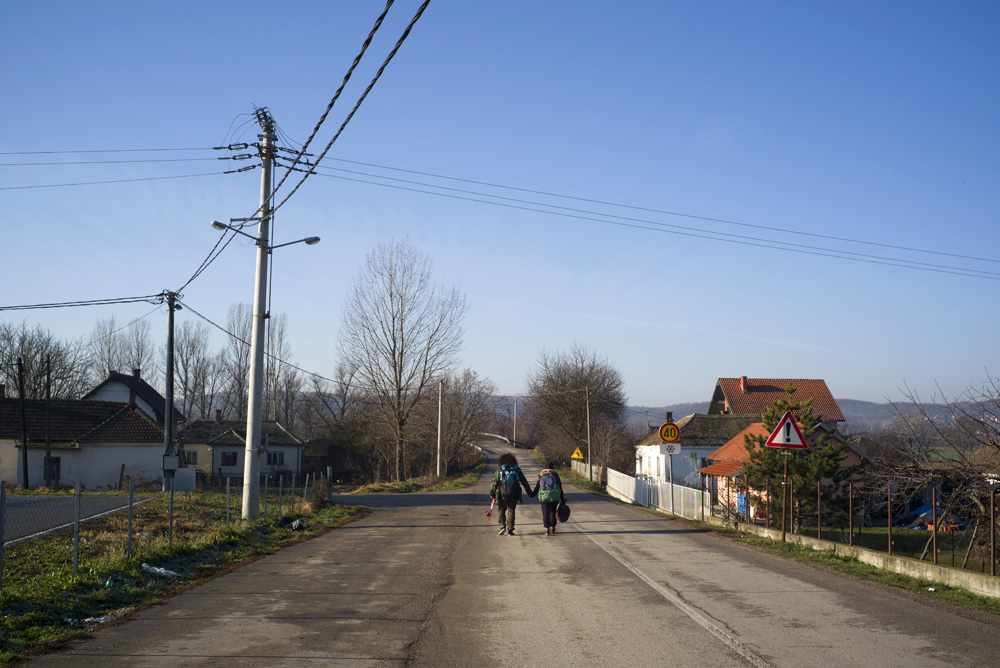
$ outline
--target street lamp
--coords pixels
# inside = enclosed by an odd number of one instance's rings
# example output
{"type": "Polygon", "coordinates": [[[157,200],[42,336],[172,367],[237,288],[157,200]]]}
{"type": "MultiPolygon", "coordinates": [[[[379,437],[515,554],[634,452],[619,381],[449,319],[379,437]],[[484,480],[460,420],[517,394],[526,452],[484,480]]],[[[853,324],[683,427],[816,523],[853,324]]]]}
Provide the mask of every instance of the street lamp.
{"type": "MultiPolygon", "coordinates": [[[[259,248],[261,245],[261,239],[242,231],[240,228],[225,224],[219,221],[212,221],[211,226],[216,229],[222,231],[229,230],[247,237],[253,240],[259,248]]],[[[307,245],[314,245],[320,242],[320,237],[313,236],[290,242],[274,245],[266,246],[269,253],[274,249],[299,243],[304,243],[307,245]]]]}
{"type": "MultiPolygon", "coordinates": [[[[264,323],[270,314],[265,312],[266,307],[267,271],[268,257],[274,249],[302,242],[312,246],[320,241],[320,237],[309,237],[295,241],[274,245],[270,244],[268,236],[269,211],[265,210],[260,220],[259,234],[255,237],[244,232],[239,228],[217,221],[212,221],[211,226],[218,230],[229,230],[253,239],[257,248],[257,256],[251,344],[250,373],[245,450],[243,504],[242,517],[251,521],[259,517],[259,465],[263,400],[264,323]]],[[[262,194],[270,191],[270,183],[262,180],[262,194]]]]}

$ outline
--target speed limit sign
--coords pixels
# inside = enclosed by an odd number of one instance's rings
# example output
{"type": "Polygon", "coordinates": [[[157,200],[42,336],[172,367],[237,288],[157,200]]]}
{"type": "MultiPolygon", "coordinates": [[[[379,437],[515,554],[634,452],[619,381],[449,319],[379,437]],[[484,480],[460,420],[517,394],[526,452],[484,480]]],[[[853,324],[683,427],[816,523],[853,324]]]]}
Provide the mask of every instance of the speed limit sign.
{"type": "Polygon", "coordinates": [[[659,430],[659,434],[663,442],[668,443],[675,443],[679,438],[679,430],[676,424],[671,422],[667,422],[662,425],[659,430]]]}

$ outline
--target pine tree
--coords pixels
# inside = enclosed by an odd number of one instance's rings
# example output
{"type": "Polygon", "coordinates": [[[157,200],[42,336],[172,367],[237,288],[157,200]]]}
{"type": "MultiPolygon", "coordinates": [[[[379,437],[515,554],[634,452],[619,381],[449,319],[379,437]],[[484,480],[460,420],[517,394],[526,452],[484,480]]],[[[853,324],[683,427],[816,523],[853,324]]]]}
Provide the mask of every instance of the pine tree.
{"type": "Polygon", "coordinates": [[[762,422],[767,432],[772,433],[786,412],[791,411],[806,438],[808,446],[805,450],[790,450],[788,455],[783,455],[784,449],[765,446],[767,437],[746,435],[744,443],[750,459],[743,470],[750,487],[751,502],[757,504],[765,503],[770,517],[780,518],[782,511],[782,484],[785,462],[788,457],[788,481],[794,497],[794,516],[800,524],[814,525],[816,516],[817,482],[821,481],[820,496],[823,506],[823,522],[826,527],[846,524],[847,498],[848,491],[845,482],[855,472],[856,467],[841,467],[842,460],[849,454],[849,436],[840,438],[820,427],[821,421],[812,414],[812,398],[800,402],[794,401],[795,387],[790,383],[786,390],[788,398],[777,401],[762,414],[762,422]],[[762,492],[770,488],[770,499],[763,499],[762,492]]]}

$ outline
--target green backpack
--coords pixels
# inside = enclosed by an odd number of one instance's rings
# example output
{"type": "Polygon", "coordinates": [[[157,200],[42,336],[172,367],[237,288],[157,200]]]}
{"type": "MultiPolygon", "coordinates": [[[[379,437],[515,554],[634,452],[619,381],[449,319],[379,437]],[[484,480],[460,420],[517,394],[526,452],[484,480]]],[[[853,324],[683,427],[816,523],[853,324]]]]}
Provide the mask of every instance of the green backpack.
{"type": "Polygon", "coordinates": [[[549,472],[541,476],[539,480],[539,488],[538,497],[540,502],[555,502],[559,501],[562,495],[561,489],[556,474],[549,472]]]}

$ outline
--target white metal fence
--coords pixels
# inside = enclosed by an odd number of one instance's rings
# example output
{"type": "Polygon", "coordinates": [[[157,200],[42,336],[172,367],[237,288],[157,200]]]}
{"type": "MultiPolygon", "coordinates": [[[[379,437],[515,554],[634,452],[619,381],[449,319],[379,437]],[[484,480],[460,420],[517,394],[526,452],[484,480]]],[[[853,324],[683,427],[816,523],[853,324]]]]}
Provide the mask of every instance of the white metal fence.
{"type": "Polygon", "coordinates": [[[607,490],[616,498],[649,508],[656,509],[693,520],[704,520],[711,516],[711,494],[678,484],[658,480],[645,476],[632,477],[609,468],[607,474],[607,490]]]}

